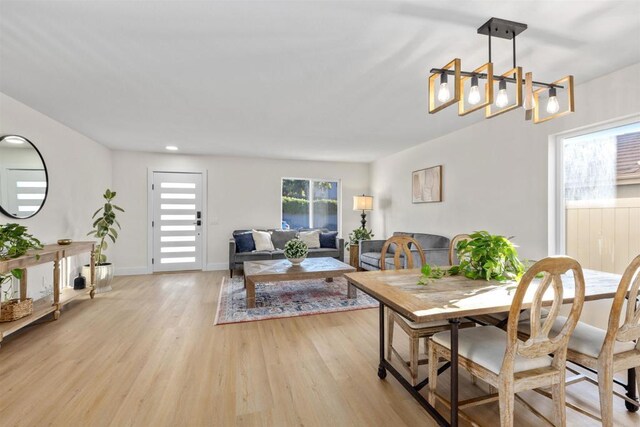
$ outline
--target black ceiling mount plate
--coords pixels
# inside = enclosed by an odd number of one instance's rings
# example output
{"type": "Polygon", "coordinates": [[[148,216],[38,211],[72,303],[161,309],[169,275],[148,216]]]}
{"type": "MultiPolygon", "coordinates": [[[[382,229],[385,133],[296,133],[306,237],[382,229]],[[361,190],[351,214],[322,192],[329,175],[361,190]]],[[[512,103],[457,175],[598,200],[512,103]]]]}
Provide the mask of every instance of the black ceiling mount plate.
{"type": "Polygon", "coordinates": [[[477,33],[485,35],[491,35],[491,37],[497,37],[507,39],[511,39],[526,30],[527,26],[526,24],[493,17],[484,24],[478,28],[477,33]]]}

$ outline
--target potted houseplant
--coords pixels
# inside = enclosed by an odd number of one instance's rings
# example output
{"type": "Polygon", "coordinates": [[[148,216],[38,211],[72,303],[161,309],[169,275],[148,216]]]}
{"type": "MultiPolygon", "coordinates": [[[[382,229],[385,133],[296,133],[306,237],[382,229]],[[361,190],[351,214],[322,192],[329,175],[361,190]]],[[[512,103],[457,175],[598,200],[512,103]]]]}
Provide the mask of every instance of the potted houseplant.
{"type": "Polygon", "coordinates": [[[362,240],[371,240],[374,236],[371,230],[361,227],[353,230],[349,235],[349,241],[345,243],[345,245],[350,253],[350,265],[358,269],[359,263],[359,242],[362,240]]]}
{"type": "Polygon", "coordinates": [[[461,275],[473,280],[494,280],[502,282],[519,280],[525,271],[525,267],[518,257],[517,250],[509,238],[498,235],[492,235],[485,231],[477,231],[470,235],[470,239],[459,241],[455,248],[459,261],[459,265],[455,265],[446,270],[425,264],[422,269],[422,275],[419,284],[427,284],[430,279],[438,279],[447,275],[461,275]]]}
{"type": "Polygon", "coordinates": [[[284,254],[288,261],[295,265],[300,265],[306,258],[308,254],[308,247],[306,243],[299,239],[293,239],[288,241],[285,245],[284,250],[284,254]]]}
{"type": "Polygon", "coordinates": [[[105,250],[109,247],[108,240],[115,244],[118,237],[118,230],[122,229],[116,218],[116,211],[125,212],[122,208],[112,203],[113,199],[116,197],[116,193],[107,188],[103,196],[105,203],[93,215],[93,230],[87,234],[96,237],[98,240],[94,254],[95,270],[95,279],[90,276],[90,269],[89,265],[85,265],[83,270],[84,276],[88,278],[89,282],[94,284],[96,293],[102,293],[112,291],[111,282],[113,278],[114,272],[113,264],[108,262],[105,250]]]}
{"type": "MultiPolygon", "coordinates": [[[[13,278],[20,280],[23,276],[23,269],[14,269],[5,274],[0,274],[0,288],[3,292],[0,296],[0,321],[12,321],[31,314],[33,310],[32,298],[18,299],[14,299],[15,292],[13,288],[13,278]]],[[[41,249],[42,245],[39,240],[27,232],[27,227],[14,223],[11,223],[0,226],[0,260],[4,260],[19,257],[25,254],[29,249],[41,249]]]]}

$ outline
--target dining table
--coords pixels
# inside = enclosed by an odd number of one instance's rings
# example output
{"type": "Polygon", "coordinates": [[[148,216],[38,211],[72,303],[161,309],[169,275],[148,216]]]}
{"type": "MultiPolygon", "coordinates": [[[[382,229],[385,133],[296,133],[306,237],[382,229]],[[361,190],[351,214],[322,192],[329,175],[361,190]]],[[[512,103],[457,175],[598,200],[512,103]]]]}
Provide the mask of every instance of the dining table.
{"type": "MultiPolygon", "coordinates": [[[[385,379],[389,371],[440,426],[457,426],[459,414],[458,383],[458,331],[461,320],[465,318],[475,318],[498,313],[508,313],[518,284],[517,281],[503,282],[471,279],[458,275],[447,275],[438,279],[429,279],[423,284],[418,284],[422,275],[420,269],[408,269],[404,270],[384,270],[347,273],[345,277],[350,286],[354,286],[379,302],[379,356],[378,375],[380,379],[385,379]],[[410,321],[418,323],[447,320],[451,329],[451,361],[438,369],[439,376],[449,369],[450,377],[450,409],[449,420],[433,406],[428,401],[420,392],[428,383],[428,378],[414,386],[402,376],[385,357],[385,307],[394,311],[410,321]]],[[[621,276],[617,274],[584,269],[585,287],[585,301],[611,299],[617,291],[621,276]]],[[[574,282],[572,272],[563,274],[563,303],[568,304],[574,300],[574,282]]],[[[628,373],[627,384],[620,384],[626,387],[628,397],[638,402],[634,369],[629,369],[628,373]]],[[[523,301],[523,310],[530,307],[539,279],[532,282],[523,301]]],[[[553,290],[550,286],[543,298],[543,304],[551,305],[553,301],[553,290]]],[[[627,405],[628,410],[637,411],[640,406],[631,407],[627,405]]]]}

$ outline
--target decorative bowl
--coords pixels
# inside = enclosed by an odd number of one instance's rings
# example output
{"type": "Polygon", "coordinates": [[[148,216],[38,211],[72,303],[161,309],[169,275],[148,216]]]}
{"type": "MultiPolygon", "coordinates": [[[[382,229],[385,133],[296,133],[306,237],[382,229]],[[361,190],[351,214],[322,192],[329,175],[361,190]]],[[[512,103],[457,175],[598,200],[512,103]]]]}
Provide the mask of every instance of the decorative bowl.
{"type": "Polygon", "coordinates": [[[287,258],[288,261],[295,266],[297,266],[301,264],[306,258],[306,256],[298,258],[287,258]]]}
{"type": "Polygon", "coordinates": [[[70,245],[72,243],[72,239],[60,239],[56,242],[60,245],[70,245]]]}

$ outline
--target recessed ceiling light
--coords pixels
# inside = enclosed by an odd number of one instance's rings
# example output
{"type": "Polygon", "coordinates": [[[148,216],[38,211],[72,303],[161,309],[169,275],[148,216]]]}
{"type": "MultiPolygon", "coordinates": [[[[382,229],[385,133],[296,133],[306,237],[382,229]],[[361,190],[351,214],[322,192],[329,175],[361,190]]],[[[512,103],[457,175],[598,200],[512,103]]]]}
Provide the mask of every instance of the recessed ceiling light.
{"type": "Polygon", "coordinates": [[[16,144],[24,144],[24,139],[17,137],[13,136],[9,136],[5,138],[5,139],[7,143],[16,144]]]}
{"type": "Polygon", "coordinates": [[[178,147],[176,146],[165,146],[166,150],[173,151],[177,151],[178,149],[178,147]]]}

